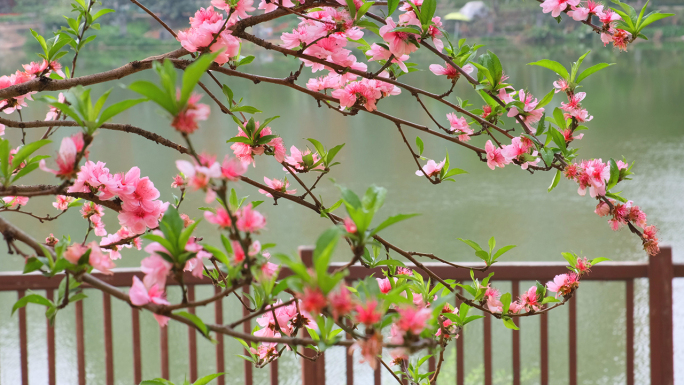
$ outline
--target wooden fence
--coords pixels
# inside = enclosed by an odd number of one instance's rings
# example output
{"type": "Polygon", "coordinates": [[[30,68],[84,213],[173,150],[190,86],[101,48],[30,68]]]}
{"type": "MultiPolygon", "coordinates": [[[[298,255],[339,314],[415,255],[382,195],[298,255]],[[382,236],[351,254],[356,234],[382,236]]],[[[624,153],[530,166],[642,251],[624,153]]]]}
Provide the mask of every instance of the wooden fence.
{"type": "MultiPolygon", "coordinates": [[[[592,268],[592,272],[582,280],[593,281],[620,281],[625,283],[626,335],[626,377],[628,385],[634,385],[634,279],[647,278],[649,283],[650,359],[651,385],[672,385],[674,381],[673,343],[672,280],[677,277],[684,277],[684,264],[672,264],[672,249],[664,247],[659,255],[650,257],[648,262],[606,262],[592,268]]],[[[537,280],[544,282],[567,271],[563,262],[511,262],[494,264],[487,273],[494,272],[497,282],[511,281],[513,298],[519,295],[521,281],[537,280]]],[[[0,273],[0,291],[17,291],[17,298],[24,296],[27,290],[46,290],[48,298],[52,299],[62,277],[47,278],[39,274],[24,275],[18,272],[0,273]]],[[[103,293],[105,367],[106,385],[114,385],[114,360],[111,306],[111,295],[103,293]]],[[[575,299],[568,302],[569,332],[568,348],[569,356],[569,385],[577,385],[577,334],[578,324],[575,299]]],[[[45,365],[41,363],[28,361],[27,311],[23,308],[18,311],[19,325],[19,350],[22,385],[28,385],[30,365],[45,365]]],[[[80,301],[75,303],[78,385],[86,385],[83,305],[80,301]]],[[[133,375],[136,385],[142,380],[141,347],[139,310],[131,307],[133,346],[133,375]]],[[[548,315],[544,314],[540,316],[540,384],[549,385],[548,315]]],[[[325,385],[325,361],[322,357],[315,362],[302,360],[302,385],[325,385]]],[[[492,356],[491,317],[487,315],[484,319],[484,385],[492,385],[492,356]]],[[[116,287],[129,287],[133,276],[143,277],[140,269],[119,268],[111,275],[94,274],[99,278],[116,287]]],[[[469,271],[441,264],[425,263],[429,268],[443,279],[470,280],[469,271]]],[[[49,384],[56,385],[55,350],[55,330],[47,324],[47,361],[49,384]]],[[[169,365],[168,328],[160,328],[160,376],[169,379],[169,365]]],[[[189,379],[197,379],[197,331],[188,327],[189,379]]],[[[513,385],[520,385],[520,334],[513,331],[512,347],[513,385]]],[[[457,355],[455,384],[464,385],[464,337],[456,340],[457,355]]],[[[224,372],[224,336],[216,335],[216,372],[224,372]]],[[[185,278],[189,300],[194,300],[196,285],[210,285],[209,279],[199,279],[187,274],[185,278]]],[[[379,273],[380,269],[367,269],[361,266],[351,266],[348,278],[351,281],[379,273]]],[[[354,366],[353,357],[346,355],[346,385],[354,385],[354,366]]],[[[216,301],[214,323],[223,324],[223,301],[216,301]]],[[[271,385],[278,385],[278,361],[269,365],[271,385]]],[[[251,363],[245,362],[244,385],[252,385],[253,381],[251,363]]],[[[312,252],[310,248],[301,247],[300,254],[305,262],[311,260],[312,252]]],[[[381,373],[379,368],[374,374],[374,385],[380,385],[381,373]]],[[[243,332],[251,333],[251,325],[245,322],[243,332]]],[[[218,384],[224,385],[224,379],[219,377],[218,384]]],[[[330,269],[335,269],[339,264],[331,264],[330,269]]],[[[430,360],[429,366],[434,368],[434,360],[430,360]]],[[[475,273],[479,277],[484,277],[485,273],[475,273]]],[[[448,382],[444,379],[440,379],[440,385],[448,382]]],[[[169,279],[168,285],[177,284],[169,279]]],[[[282,271],[284,276],[290,272],[282,271]]]]}

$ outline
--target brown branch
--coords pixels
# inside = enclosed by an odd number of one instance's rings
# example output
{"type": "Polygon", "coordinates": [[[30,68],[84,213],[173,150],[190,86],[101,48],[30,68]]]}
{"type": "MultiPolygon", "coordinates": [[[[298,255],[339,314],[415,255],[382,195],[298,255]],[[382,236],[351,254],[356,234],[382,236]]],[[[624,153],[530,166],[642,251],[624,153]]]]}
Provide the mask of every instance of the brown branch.
{"type": "MultiPolygon", "coordinates": [[[[175,143],[157,134],[129,124],[104,123],[100,128],[110,130],[131,133],[141,136],[158,144],[174,149],[183,154],[190,154],[189,150],[183,146],[175,143]]],[[[33,128],[55,126],[80,127],[79,123],[72,121],[40,121],[18,122],[0,117],[0,124],[15,128],[33,128]]]]}

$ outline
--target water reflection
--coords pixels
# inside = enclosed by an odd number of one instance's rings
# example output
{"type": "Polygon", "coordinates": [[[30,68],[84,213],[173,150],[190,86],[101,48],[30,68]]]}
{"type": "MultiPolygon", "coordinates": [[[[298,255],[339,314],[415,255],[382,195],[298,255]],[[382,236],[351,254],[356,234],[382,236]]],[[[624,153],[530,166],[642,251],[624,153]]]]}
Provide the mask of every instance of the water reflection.
{"type": "MultiPolygon", "coordinates": [[[[576,194],[576,184],[564,181],[551,193],[545,192],[553,175],[546,173],[531,175],[512,166],[492,172],[470,152],[423,135],[427,157],[441,159],[448,148],[452,165],[470,171],[455,183],[433,186],[413,174],[415,167],[392,123],[364,113],[348,118],[319,107],[312,98],[278,86],[228,78],[227,84],[248,103],[266,112],[257,117],[282,116],[270,125],[290,145],[305,146],[305,138],[314,137],[329,146],[347,142],[332,176],[340,183],[360,192],[373,182],[390,190],[382,217],[402,212],[419,212],[423,215],[388,230],[386,238],[408,249],[434,252],[454,261],[473,261],[469,248],[456,240],[457,236],[482,241],[494,235],[501,244],[518,244],[518,248],[507,254],[507,260],[528,261],[558,260],[560,251],[577,251],[592,257],[606,256],[616,260],[645,260],[638,241],[625,230],[613,233],[605,221],[593,214],[594,201],[576,194]]],[[[586,66],[601,62],[618,62],[616,66],[592,76],[583,89],[588,95],[583,104],[594,117],[583,140],[578,142],[580,158],[625,156],[636,162],[634,182],[625,183],[623,195],[633,199],[659,228],[663,242],[674,246],[676,260],[682,261],[679,250],[684,247],[684,239],[678,236],[684,222],[684,203],[679,199],[684,173],[679,165],[684,161],[679,101],[684,97],[684,44],[665,44],[657,48],[649,43],[633,46],[633,52],[622,54],[597,46],[522,46],[494,40],[489,47],[501,57],[515,87],[526,86],[536,97],[545,95],[555,78],[549,70],[523,65],[545,57],[567,64],[592,48],[586,66]]],[[[624,384],[624,285],[620,283],[586,283],[578,296],[578,330],[579,382],[586,384],[624,384]]],[[[136,164],[156,183],[166,201],[172,199],[170,184],[178,154],[137,137],[102,130],[91,151],[91,159],[105,161],[112,172],[121,172],[136,164]]],[[[302,208],[280,200],[276,206],[266,203],[261,207],[270,221],[261,241],[277,242],[279,251],[293,252],[299,244],[311,244],[328,223],[302,208]]],[[[88,383],[102,384],[104,366],[100,293],[88,293],[92,296],[85,300],[88,383]]],[[[123,304],[113,301],[117,383],[132,383],[130,309],[123,304]]],[[[0,313],[0,383],[18,383],[17,320],[4,311],[0,313]]],[[[549,315],[552,378],[554,384],[567,383],[567,308],[549,315]]],[[[75,383],[75,354],[72,307],[57,316],[59,384],[75,383]]],[[[230,152],[225,141],[236,133],[235,124],[216,110],[195,137],[195,146],[220,155],[230,152]]],[[[639,281],[636,287],[637,384],[648,382],[647,284],[639,281]]],[[[521,333],[523,384],[538,383],[539,319],[525,319],[521,333]]],[[[45,378],[44,321],[40,309],[29,307],[31,383],[43,383],[45,378]]],[[[116,122],[133,124],[175,140],[179,140],[158,108],[149,103],[136,107],[116,118],[116,122]]],[[[43,239],[48,233],[81,235],[86,227],[76,211],[38,228],[26,218],[7,213],[8,218],[43,239]]],[[[162,51],[158,49],[147,52],[90,52],[82,58],[81,73],[105,70],[162,51]]],[[[143,339],[143,375],[147,378],[158,375],[158,329],[150,314],[140,316],[143,339]]],[[[496,384],[510,383],[510,332],[496,322],[493,331],[496,384]]],[[[477,323],[465,331],[467,383],[479,383],[482,376],[481,324],[477,323]]],[[[406,92],[379,103],[381,110],[427,125],[430,121],[406,92]]],[[[186,327],[172,323],[169,334],[184,336],[171,342],[171,376],[180,381],[187,372],[186,327]]],[[[269,76],[286,76],[297,64],[283,56],[257,53],[260,58],[244,70],[269,76]]],[[[240,383],[243,365],[237,356],[240,346],[231,340],[226,347],[227,383],[240,383]]],[[[447,86],[426,70],[401,79],[439,93],[447,86]]],[[[135,95],[114,85],[152,76],[149,71],[113,84],[92,87],[96,96],[113,86],[112,101],[135,95]]],[[[214,366],[213,344],[198,340],[200,373],[210,373],[214,366]]],[[[283,177],[283,171],[269,159],[261,158],[248,176],[283,177]]],[[[297,383],[299,370],[294,358],[286,358],[280,366],[282,382],[297,383]]],[[[0,73],[10,73],[29,58],[6,54],[0,65],[0,73]]],[[[327,204],[337,200],[338,190],[325,180],[317,190],[327,204]]],[[[32,199],[29,208],[38,213],[55,213],[49,199],[32,199]]],[[[25,120],[42,119],[47,108],[36,103],[24,111],[25,120]]],[[[473,91],[464,83],[457,85],[455,95],[480,105],[473,91]]],[[[201,196],[191,195],[184,210],[194,218],[202,214],[190,208],[203,205],[201,196]]],[[[1,270],[21,270],[21,260],[4,254],[1,270]]],[[[224,306],[224,321],[238,318],[239,304],[228,301],[224,306]]],[[[143,254],[130,251],[118,266],[138,266],[143,254]]],[[[259,201],[263,197],[248,186],[236,186],[238,193],[259,201]]],[[[0,308],[9,309],[14,301],[14,293],[0,294],[0,308]]],[[[198,231],[210,242],[216,239],[210,227],[202,223],[198,231]]],[[[442,106],[426,101],[437,118],[450,112],[442,106]]],[[[110,231],[118,227],[115,214],[108,212],[104,219],[110,231]]],[[[38,174],[24,180],[25,184],[45,182],[49,176],[38,174]]],[[[267,371],[257,371],[256,383],[267,383],[267,371]]],[[[212,309],[199,309],[199,315],[212,320],[212,309]]],[[[18,133],[8,128],[7,137],[17,143],[18,133]]],[[[675,343],[679,360],[684,356],[681,343],[675,343]]],[[[198,290],[197,297],[210,296],[210,289],[198,290]]],[[[429,57],[417,55],[417,62],[429,64],[429,57]]],[[[55,139],[75,130],[63,127],[55,139]]],[[[330,354],[328,360],[342,360],[339,352],[330,354]]],[[[453,376],[454,367],[447,366],[445,379],[453,376]]],[[[453,349],[446,355],[450,363],[456,361],[453,349]]],[[[367,375],[359,366],[359,384],[367,375]]],[[[57,152],[58,139],[46,153],[57,152]]],[[[678,380],[684,380],[684,372],[676,368],[678,380]]],[[[683,315],[676,298],[675,311],[683,315]]],[[[342,250],[337,260],[347,258],[342,250]]],[[[417,132],[407,131],[412,139],[417,132]]]]}

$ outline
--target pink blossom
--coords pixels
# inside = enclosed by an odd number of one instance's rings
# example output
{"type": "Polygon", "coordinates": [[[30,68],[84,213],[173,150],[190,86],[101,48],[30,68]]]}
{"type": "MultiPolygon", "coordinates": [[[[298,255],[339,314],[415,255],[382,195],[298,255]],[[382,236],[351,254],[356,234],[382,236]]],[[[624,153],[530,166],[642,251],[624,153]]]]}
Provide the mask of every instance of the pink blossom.
{"type": "MultiPolygon", "coordinates": [[[[290,156],[285,156],[284,162],[288,164],[295,172],[299,171],[299,172],[307,170],[308,168],[303,160],[304,156],[311,154],[313,164],[315,164],[321,159],[317,153],[312,154],[310,150],[307,150],[303,152],[298,149],[294,146],[291,146],[290,151],[290,156]]],[[[322,164],[320,164],[312,169],[322,169],[324,168],[322,164]]],[[[285,171],[289,171],[286,168],[285,171]]]]}
{"type": "Polygon", "coordinates": [[[225,10],[227,13],[232,7],[233,11],[233,15],[231,16],[231,20],[238,18],[245,19],[251,16],[246,13],[248,12],[252,12],[256,10],[253,6],[253,0],[238,0],[234,6],[232,5],[230,1],[222,0],[212,0],[211,3],[214,6],[219,9],[225,10]]]}
{"type": "Polygon", "coordinates": [[[6,196],[2,198],[2,199],[5,205],[9,207],[21,206],[25,206],[28,202],[29,201],[29,197],[16,196],[6,196]]]}
{"type": "Polygon", "coordinates": [[[202,96],[201,94],[193,93],[188,100],[186,105],[174,118],[171,124],[175,129],[182,133],[191,134],[199,128],[197,121],[204,121],[208,119],[210,112],[210,108],[207,104],[197,103],[202,96]]]}
{"type": "Polygon", "coordinates": [[[543,9],[543,13],[547,13],[551,12],[552,17],[557,17],[569,6],[567,5],[574,6],[578,6],[581,0],[546,0],[540,5],[543,9]]]}
{"type": "Polygon", "coordinates": [[[77,264],[82,255],[88,250],[88,247],[82,245],[78,243],[73,243],[75,244],[70,245],[63,254],[64,258],[68,260],[71,264],[77,264]]]}
{"type": "Polygon", "coordinates": [[[47,246],[51,246],[54,247],[59,241],[51,232],[50,235],[45,239],[45,243],[47,246]]]}
{"type": "MultiPolygon", "coordinates": [[[[505,159],[509,163],[515,160],[520,164],[522,169],[527,169],[529,165],[535,165],[539,162],[539,158],[533,161],[525,161],[525,155],[529,153],[530,149],[534,147],[530,139],[523,137],[514,137],[511,144],[503,146],[501,152],[505,159]]],[[[536,156],[538,152],[533,151],[531,155],[536,156]]]]}
{"type": "Polygon", "coordinates": [[[415,335],[419,335],[426,327],[426,323],[431,317],[431,310],[427,308],[418,309],[414,307],[403,307],[396,310],[400,316],[398,321],[396,323],[400,330],[406,332],[410,332],[415,335]]]}
{"type": "Polygon", "coordinates": [[[562,92],[560,91],[564,92],[567,91],[569,86],[566,80],[561,78],[561,79],[558,80],[553,82],[553,85],[555,89],[555,93],[562,92]]]}
{"type": "Polygon", "coordinates": [[[534,123],[539,121],[544,112],[544,108],[536,108],[538,104],[538,100],[533,98],[533,96],[529,93],[526,94],[524,90],[521,89],[518,94],[519,98],[519,101],[524,103],[523,111],[519,111],[517,107],[512,106],[508,112],[507,117],[514,117],[518,115],[522,115],[524,122],[529,124],[534,123]]]}
{"type": "Polygon", "coordinates": [[[317,288],[312,288],[306,287],[301,295],[301,309],[307,312],[315,314],[320,314],[323,308],[327,307],[327,300],[321,290],[317,288]]]}
{"type": "MultiPolygon", "coordinates": [[[[277,4],[281,4],[273,1],[266,2],[268,1],[265,0],[261,0],[260,5],[259,3],[258,9],[263,9],[265,13],[268,13],[273,11],[278,8],[277,4]]],[[[294,7],[295,4],[290,0],[286,0],[282,1],[282,6],[285,7],[289,8],[294,7]]]]}
{"type": "Polygon", "coordinates": [[[151,254],[141,261],[141,271],[145,274],[143,281],[147,287],[151,287],[155,285],[162,289],[166,286],[166,279],[173,265],[154,251],[162,251],[166,252],[165,249],[155,242],[144,249],[151,254]]]}
{"type": "Polygon", "coordinates": [[[204,211],[204,216],[207,221],[213,224],[217,225],[222,228],[228,228],[231,226],[232,222],[228,213],[223,207],[216,208],[216,213],[209,211],[204,211]]]}
{"type": "Polygon", "coordinates": [[[428,160],[427,164],[423,168],[422,166],[422,170],[423,171],[419,170],[414,173],[419,176],[427,175],[428,177],[439,176],[445,164],[446,158],[441,162],[437,163],[433,160],[428,160]]]}
{"type": "Polygon", "coordinates": [[[409,40],[412,39],[417,42],[419,38],[417,35],[404,32],[392,32],[397,26],[391,17],[386,18],[386,25],[380,28],[379,33],[382,38],[388,43],[390,52],[396,56],[394,57],[399,57],[410,54],[419,48],[409,40]]]}
{"type": "Polygon", "coordinates": [[[250,203],[236,211],[237,220],[236,225],[239,230],[245,232],[257,232],[263,228],[266,224],[266,220],[262,214],[252,209],[252,204],[250,203]]]}
{"type": "MultiPolygon", "coordinates": [[[[202,278],[204,269],[203,260],[207,258],[211,258],[211,254],[203,250],[198,250],[196,256],[188,260],[185,265],[183,271],[190,271],[193,276],[197,278],[202,278]]],[[[186,246],[187,251],[188,246],[186,246]]]]}
{"type": "Polygon", "coordinates": [[[606,9],[606,10],[601,12],[601,13],[596,14],[600,17],[599,18],[602,23],[607,25],[611,23],[616,21],[621,20],[621,16],[610,9],[606,9]]]}
{"type": "Polygon", "coordinates": [[[358,231],[357,227],[355,223],[351,218],[347,217],[343,220],[344,228],[345,226],[345,231],[350,234],[354,234],[358,231]]]}
{"type": "MultiPolygon", "coordinates": [[[[169,303],[166,299],[166,295],[163,288],[159,288],[155,285],[147,288],[137,276],[134,276],[132,285],[129,291],[130,302],[134,306],[144,306],[150,303],[157,305],[169,305],[169,303]]],[[[161,327],[166,326],[169,318],[157,314],[153,315],[161,327]]]]}
{"type": "MultiPolygon", "coordinates": [[[[270,179],[264,176],[264,181],[266,185],[272,189],[282,193],[289,194],[295,194],[297,189],[287,190],[290,184],[286,177],[284,180],[273,178],[275,179],[270,179]]],[[[258,192],[272,198],[273,196],[267,191],[259,188],[258,192]]]]}
{"type": "MultiPolygon", "coordinates": [[[[60,117],[60,112],[56,107],[50,106],[50,108],[45,118],[46,121],[52,120],[56,120],[59,115],[60,117]]],[[[61,103],[65,103],[65,97],[64,95],[61,91],[58,95],[58,97],[57,101],[61,103]]]]}
{"type": "Polygon", "coordinates": [[[458,140],[465,142],[470,140],[470,137],[474,132],[469,126],[465,118],[463,117],[457,117],[455,113],[450,113],[446,115],[450,123],[450,132],[456,132],[460,133],[458,140]]]}
{"type": "Polygon", "coordinates": [[[379,279],[381,278],[376,278],[376,280],[379,286],[381,293],[386,294],[392,289],[392,285],[389,279],[390,278],[379,279]]]}
{"type": "Polygon", "coordinates": [[[383,337],[380,333],[376,333],[366,339],[360,339],[355,342],[349,349],[349,354],[351,355],[355,349],[360,349],[362,359],[359,363],[368,363],[372,370],[376,370],[378,363],[377,356],[382,353],[382,341],[383,337]]]}
{"type": "Polygon", "coordinates": [[[409,59],[409,55],[403,55],[398,57],[392,55],[392,53],[388,50],[375,43],[371,44],[371,49],[365,52],[366,55],[371,56],[370,61],[377,61],[381,60],[388,61],[392,56],[392,63],[398,64],[398,66],[403,72],[408,73],[408,69],[403,62],[409,59]]]}
{"type": "Polygon", "coordinates": [[[532,286],[529,290],[525,292],[520,296],[520,300],[528,311],[532,310],[537,311],[541,308],[541,304],[538,299],[537,290],[537,286],[532,286]]]}
{"type": "Polygon", "coordinates": [[[194,17],[190,17],[190,23],[192,27],[197,28],[201,26],[205,23],[212,24],[216,23],[218,21],[222,20],[223,16],[219,13],[215,11],[213,7],[209,7],[205,8],[201,8],[195,13],[194,17]]]}
{"type": "Polygon", "coordinates": [[[371,326],[381,320],[382,314],[378,308],[379,306],[376,300],[371,299],[364,304],[360,304],[356,306],[356,322],[362,323],[367,326],[371,326]]]}
{"type": "Polygon", "coordinates": [[[347,315],[352,311],[353,307],[353,302],[349,291],[343,284],[339,290],[328,295],[328,298],[334,319],[338,319],[347,315]]]}
{"type": "Polygon", "coordinates": [[[77,175],[77,177],[72,186],[68,188],[67,192],[84,192],[89,193],[98,191],[100,186],[110,178],[109,169],[105,167],[105,163],[99,161],[95,163],[91,161],[87,161],[81,168],[77,175]]]}
{"type": "Polygon", "coordinates": [[[497,167],[503,168],[507,164],[509,163],[502,153],[502,151],[500,148],[496,147],[492,144],[491,140],[487,140],[485,147],[487,160],[487,164],[490,169],[493,170],[497,167]]]}
{"type": "Polygon", "coordinates": [[[183,188],[185,185],[185,181],[181,175],[179,174],[177,174],[173,179],[173,181],[171,185],[171,187],[176,188],[183,188]]]}
{"type": "Polygon", "coordinates": [[[192,187],[194,190],[205,189],[208,187],[211,178],[217,178],[221,177],[221,167],[216,161],[208,167],[202,166],[196,164],[194,165],[187,161],[181,160],[177,160],[176,163],[177,168],[182,172],[187,179],[188,186],[192,187]]]}
{"type": "MultiPolygon", "coordinates": [[[[76,156],[83,147],[81,144],[81,149],[77,148],[74,138],[68,136],[62,139],[62,143],[59,147],[59,152],[56,159],[58,170],[49,169],[45,164],[45,159],[41,159],[39,164],[41,170],[49,172],[62,177],[70,177],[74,172],[74,168],[76,165],[76,156]]],[[[80,134],[81,142],[82,144],[83,137],[80,133],[73,136],[76,136],[80,134]]]]}
{"type": "Polygon", "coordinates": [[[93,241],[86,246],[76,243],[69,246],[63,255],[67,260],[73,264],[77,264],[82,256],[90,249],[89,261],[88,263],[94,268],[107,275],[111,275],[114,273],[109,270],[115,267],[109,256],[105,255],[95,241],[93,241]]]}
{"type": "Polygon", "coordinates": [[[575,268],[578,270],[580,274],[584,274],[590,272],[591,264],[588,260],[587,257],[582,258],[578,257],[575,264],[575,268]]]}
{"type": "Polygon", "coordinates": [[[167,201],[166,203],[159,201],[151,201],[149,205],[145,206],[134,204],[124,201],[121,212],[119,213],[118,218],[121,225],[126,227],[136,234],[141,234],[145,232],[147,228],[155,228],[159,226],[159,221],[169,204],[167,201]]]}
{"type": "Polygon", "coordinates": [[[563,274],[555,276],[553,281],[547,282],[546,286],[548,290],[552,292],[557,292],[556,297],[565,296],[569,294],[579,286],[579,282],[578,277],[575,273],[571,273],[567,274],[563,274]]]}
{"type": "MultiPolygon", "coordinates": [[[[438,76],[443,75],[447,76],[447,79],[452,80],[457,80],[460,76],[460,72],[455,68],[448,63],[445,62],[445,66],[444,67],[437,64],[433,64],[429,66],[430,71],[434,73],[434,74],[438,76]]],[[[468,74],[472,73],[474,71],[474,67],[470,64],[466,64],[466,65],[462,67],[462,70],[468,74]]]]}

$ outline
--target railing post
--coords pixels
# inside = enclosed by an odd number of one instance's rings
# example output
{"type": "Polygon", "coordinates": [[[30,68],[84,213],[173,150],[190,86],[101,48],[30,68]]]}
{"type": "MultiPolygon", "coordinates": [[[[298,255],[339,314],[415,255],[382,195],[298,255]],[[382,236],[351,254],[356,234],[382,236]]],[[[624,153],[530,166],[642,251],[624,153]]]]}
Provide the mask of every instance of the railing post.
{"type": "Polygon", "coordinates": [[[673,317],[672,305],[673,301],[672,282],[674,273],[672,259],[672,251],[670,247],[663,247],[658,255],[649,257],[649,296],[650,328],[651,376],[651,384],[674,385],[673,317]]]}
{"type": "MultiPolygon", "coordinates": [[[[321,354],[316,361],[312,361],[302,358],[302,385],[325,385],[325,359],[324,354],[321,354]]],[[[310,246],[300,246],[298,250],[302,262],[309,268],[313,267],[313,254],[314,248],[310,246]]],[[[309,357],[314,356],[310,353],[310,349],[301,348],[300,353],[309,357]]],[[[304,330],[301,331],[303,337],[308,338],[308,333],[304,330]]]]}

